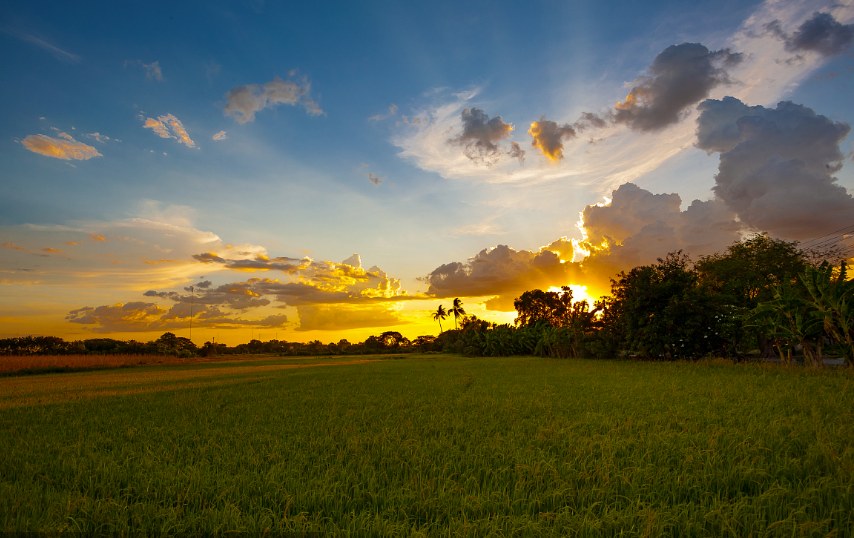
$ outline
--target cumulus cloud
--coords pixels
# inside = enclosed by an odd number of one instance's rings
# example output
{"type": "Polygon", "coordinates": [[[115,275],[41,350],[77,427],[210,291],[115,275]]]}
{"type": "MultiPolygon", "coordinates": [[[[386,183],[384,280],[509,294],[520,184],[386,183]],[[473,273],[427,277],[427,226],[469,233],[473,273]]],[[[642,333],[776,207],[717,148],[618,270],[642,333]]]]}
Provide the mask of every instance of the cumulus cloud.
{"type": "Polygon", "coordinates": [[[66,160],[85,160],[102,155],[93,147],[77,141],[65,132],[59,134],[59,138],[53,138],[42,134],[36,135],[30,135],[23,139],[21,143],[30,151],[46,156],[66,160]]]}
{"type": "Polygon", "coordinates": [[[97,132],[86,135],[86,136],[94,139],[100,143],[106,143],[104,142],[111,139],[107,136],[106,136],[97,132]]]}
{"type": "Polygon", "coordinates": [[[683,112],[690,106],[708,97],[711,90],[720,85],[733,83],[726,70],[742,62],[743,56],[739,53],[733,53],[728,49],[713,51],[698,43],[685,43],[669,46],[656,57],[648,69],[649,75],[635,80],[638,84],[632,87],[624,102],[617,103],[609,115],[611,122],[624,124],[634,131],[656,131],[678,122],[683,112]]]}
{"type": "Polygon", "coordinates": [[[486,308],[494,310],[513,311],[513,300],[527,290],[538,288],[542,289],[574,283],[588,284],[590,280],[579,264],[572,263],[572,258],[562,261],[560,255],[545,246],[537,251],[516,250],[506,245],[499,245],[483,250],[465,262],[452,262],[441,265],[419,280],[429,285],[427,294],[437,298],[494,296],[486,302],[486,308]]]}
{"type": "Polygon", "coordinates": [[[670,252],[681,249],[693,255],[710,254],[725,248],[738,238],[742,225],[735,220],[735,214],[721,201],[695,201],[684,211],[680,211],[681,199],[677,194],[656,195],[628,182],[612,192],[608,203],[587,206],[578,225],[583,235],[582,241],[560,238],[537,250],[516,250],[503,244],[483,250],[465,262],[453,262],[441,265],[420,280],[429,286],[427,294],[439,298],[493,296],[485,302],[486,309],[512,311],[514,299],[532,288],[545,289],[567,285],[587,285],[593,298],[609,291],[609,280],[618,271],[653,262],[670,252]]]}
{"type": "Polygon", "coordinates": [[[195,142],[189,136],[181,121],[170,113],[163,116],[159,116],[157,119],[147,118],[143,127],[151,129],[162,138],[172,138],[185,145],[190,148],[196,148],[195,142]]]}
{"type": "Polygon", "coordinates": [[[537,149],[551,162],[560,162],[563,158],[563,140],[575,137],[577,132],[573,127],[567,124],[560,126],[555,122],[546,119],[543,117],[538,121],[533,122],[528,132],[532,138],[532,146],[537,149]]]}
{"type": "Polygon", "coordinates": [[[305,77],[295,80],[285,81],[278,77],[274,77],[272,81],[262,85],[252,84],[235,87],[225,95],[227,102],[224,108],[224,114],[234,117],[238,122],[243,123],[254,121],[255,113],[265,108],[272,108],[282,104],[287,104],[293,106],[299,104],[303,106],[308,114],[313,115],[323,114],[317,103],[309,97],[310,84],[305,77]]]}
{"type": "Polygon", "coordinates": [[[341,262],[343,264],[348,265],[357,269],[361,269],[362,265],[361,263],[361,259],[358,253],[354,253],[353,255],[346,259],[341,262]]]}
{"type": "Polygon", "coordinates": [[[221,131],[213,135],[213,140],[218,141],[224,140],[227,139],[226,133],[225,131],[221,131]]]}
{"type": "Polygon", "coordinates": [[[796,31],[789,35],[783,30],[779,20],[775,20],[766,24],[765,28],[783,41],[786,51],[794,53],[813,52],[825,57],[841,54],[850,49],[854,43],[854,24],[843,25],[839,22],[829,13],[814,12],[812,18],[804,21],[796,31]]]}
{"type": "Polygon", "coordinates": [[[776,109],[746,105],[732,96],[720,100],[708,100],[700,104],[697,135],[697,148],[720,153],[720,163],[713,190],[739,217],[747,226],[789,239],[805,239],[828,233],[854,218],[854,198],[833,177],[842,168],[844,157],[838,146],[850,133],[850,126],[815,113],[812,109],[786,101],[778,103],[776,109]]]}
{"type": "Polygon", "coordinates": [[[719,200],[702,201],[694,200],[685,211],[681,211],[681,197],[677,194],[654,194],[631,183],[627,183],[612,191],[610,200],[607,204],[588,205],[582,212],[579,226],[584,236],[578,247],[590,253],[586,261],[620,270],[625,270],[639,265],[652,263],[669,253],[680,249],[693,256],[713,253],[724,249],[739,238],[743,225],[735,219],[735,213],[719,200]]]}
{"type": "Polygon", "coordinates": [[[515,142],[508,151],[500,148],[499,143],[509,137],[514,128],[511,124],[504,122],[501,116],[490,117],[482,110],[476,107],[469,108],[465,107],[461,113],[462,132],[455,137],[448,140],[447,144],[463,146],[466,157],[472,160],[490,167],[505,153],[523,162],[525,151],[515,142]]]}

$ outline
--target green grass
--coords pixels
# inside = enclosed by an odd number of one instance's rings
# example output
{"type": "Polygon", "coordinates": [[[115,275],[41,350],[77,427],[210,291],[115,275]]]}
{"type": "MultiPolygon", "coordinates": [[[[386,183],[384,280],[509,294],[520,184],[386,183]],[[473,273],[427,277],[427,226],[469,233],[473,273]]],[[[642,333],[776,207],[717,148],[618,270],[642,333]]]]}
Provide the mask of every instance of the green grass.
{"type": "Polygon", "coordinates": [[[431,354],[395,360],[284,369],[211,369],[217,364],[167,366],[44,376],[39,399],[53,389],[52,404],[33,405],[27,385],[39,378],[0,379],[0,477],[0,530],[170,533],[244,531],[321,531],[330,535],[529,536],[854,536],[854,376],[843,370],[815,373],[805,369],[723,363],[650,363],[545,359],[526,357],[472,359],[431,354]],[[122,378],[111,385],[110,376],[149,375],[136,386],[122,378]],[[102,386],[118,387],[113,395],[98,395],[102,386]]]}

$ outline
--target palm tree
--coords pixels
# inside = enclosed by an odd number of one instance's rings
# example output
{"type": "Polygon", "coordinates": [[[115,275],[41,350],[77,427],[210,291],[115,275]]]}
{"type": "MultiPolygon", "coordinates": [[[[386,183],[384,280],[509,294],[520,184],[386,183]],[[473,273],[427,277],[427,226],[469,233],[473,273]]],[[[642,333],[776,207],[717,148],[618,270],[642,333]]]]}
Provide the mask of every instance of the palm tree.
{"type": "Polygon", "coordinates": [[[432,314],[433,319],[438,321],[440,326],[440,334],[442,331],[441,320],[446,318],[448,315],[448,313],[441,304],[433,315],[432,314]]]}
{"type": "Polygon", "coordinates": [[[455,320],[455,328],[457,328],[457,320],[461,317],[465,316],[466,312],[462,306],[462,302],[459,298],[455,298],[453,302],[453,307],[448,312],[449,315],[452,314],[455,320]]]}

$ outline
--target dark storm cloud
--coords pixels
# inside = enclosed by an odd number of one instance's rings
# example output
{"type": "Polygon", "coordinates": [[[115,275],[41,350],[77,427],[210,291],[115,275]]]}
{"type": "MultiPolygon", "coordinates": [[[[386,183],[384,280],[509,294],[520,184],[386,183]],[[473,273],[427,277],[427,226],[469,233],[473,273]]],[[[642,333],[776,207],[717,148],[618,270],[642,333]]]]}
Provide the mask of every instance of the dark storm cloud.
{"type": "Polygon", "coordinates": [[[711,90],[715,87],[733,82],[728,73],[728,69],[737,65],[743,60],[743,55],[726,49],[711,51],[700,43],[685,43],[670,46],[657,55],[647,70],[649,75],[636,79],[624,102],[617,103],[614,108],[601,113],[583,112],[575,123],[561,125],[543,118],[531,125],[532,146],[541,151],[545,157],[554,162],[562,161],[564,141],[573,138],[585,130],[603,128],[610,124],[622,124],[635,131],[646,132],[658,131],[679,122],[691,106],[708,97],[711,90]]]}
{"type": "Polygon", "coordinates": [[[637,80],[638,84],[631,89],[625,101],[617,104],[611,114],[611,121],[627,125],[630,129],[642,131],[656,131],[678,122],[683,111],[707,97],[712,89],[719,85],[733,83],[726,71],[742,61],[742,55],[726,49],[710,51],[700,43],[685,43],[668,47],[657,56],[649,68],[649,75],[637,80]]]}
{"type": "Polygon", "coordinates": [[[838,147],[850,132],[850,126],[817,114],[811,109],[788,101],[780,102],[775,110],[759,106],[748,107],[736,98],[728,97],[721,100],[706,100],[699,107],[697,148],[720,153],[719,171],[715,178],[714,193],[737,213],[741,221],[754,229],[789,239],[806,239],[826,233],[854,220],[854,199],[833,177],[842,167],[844,156],[838,147]]]}
{"type": "Polygon", "coordinates": [[[766,30],[783,40],[786,50],[793,53],[806,52],[815,52],[826,57],[832,56],[846,52],[854,43],[854,24],[843,25],[839,22],[829,13],[814,12],[812,18],[807,20],[791,35],[785,33],[777,19],[765,25],[766,30]]]}
{"type": "Polygon", "coordinates": [[[504,122],[501,116],[490,117],[481,109],[475,107],[464,109],[461,114],[462,132],[457,136],[448,140],[449,144],[462,146],[467,157],[472,160],[490,166],[500,159],[502,155],[507,154],[522,161],[525,153],[517,143],[512,143],[510,150],[505,150],[499,146],[500,142],[509,137],[514,128],[511,124],[504,122]]]}

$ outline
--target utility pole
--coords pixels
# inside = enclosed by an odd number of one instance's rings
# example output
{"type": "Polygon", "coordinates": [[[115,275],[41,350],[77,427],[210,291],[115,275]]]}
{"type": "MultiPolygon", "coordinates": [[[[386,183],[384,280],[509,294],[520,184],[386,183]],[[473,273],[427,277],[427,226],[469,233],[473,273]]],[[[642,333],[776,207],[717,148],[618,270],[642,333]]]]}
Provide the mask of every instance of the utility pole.
{"type": "Polygon", "coordinates": [[[191,298],[190,319],[189,328],[190,336],[190,340],[192,343],[192,321],[193,317],[194,295],[194,286],[190,286],[191,294],[191,298]]]}

